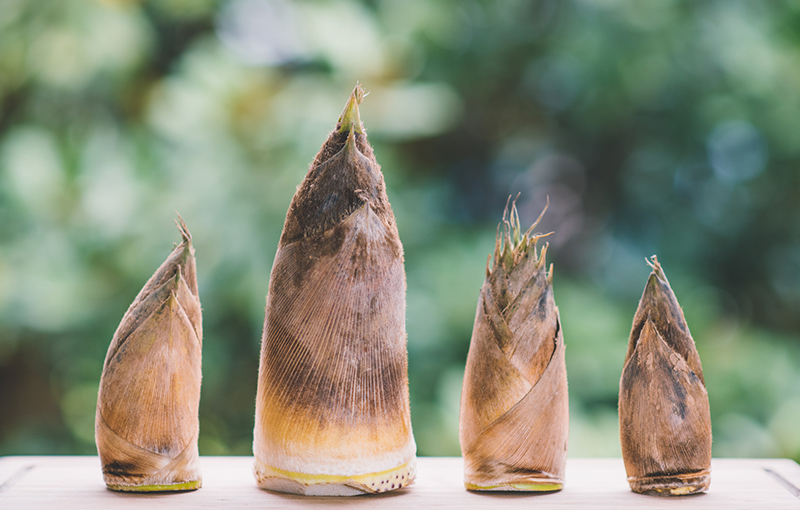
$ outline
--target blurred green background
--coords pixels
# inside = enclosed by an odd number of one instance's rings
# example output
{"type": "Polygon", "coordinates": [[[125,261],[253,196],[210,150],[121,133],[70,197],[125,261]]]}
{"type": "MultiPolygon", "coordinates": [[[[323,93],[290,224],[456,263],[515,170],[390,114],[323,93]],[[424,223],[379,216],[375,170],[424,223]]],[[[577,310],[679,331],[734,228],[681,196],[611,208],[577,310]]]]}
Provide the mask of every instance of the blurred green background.
{"type": "Polygon", "coordinates": [[[800,36],[800,4],[791,1],[503,0],[307,0],[3,0],[0,4],[0,454],[94,454],[93,426],[97,389],[105,353],[115,329],[134,296],[180,238],[173,224],[176,209],[186,219],[195,239],[205,330],[200,453],[250,455],[260,336],[271,265],[290,199],[358,79],[370,93],[360,111],[384,174],[406,252],[409,368],[414,431],[421,455],[457,455],[460,387],[483,270],[507,196],[518,193],[523,224],[533,222],[549,195],[551,205],[539,230],[554,231],[548,256],[555,265],[554,293],[562,315],[570,388],[570,456],[618,456],[616,397],[630,324],[649,271],[644,258],[657,253],[685,312],[702,359],[710,398],[716,456],[800,456],[800,36]]]}

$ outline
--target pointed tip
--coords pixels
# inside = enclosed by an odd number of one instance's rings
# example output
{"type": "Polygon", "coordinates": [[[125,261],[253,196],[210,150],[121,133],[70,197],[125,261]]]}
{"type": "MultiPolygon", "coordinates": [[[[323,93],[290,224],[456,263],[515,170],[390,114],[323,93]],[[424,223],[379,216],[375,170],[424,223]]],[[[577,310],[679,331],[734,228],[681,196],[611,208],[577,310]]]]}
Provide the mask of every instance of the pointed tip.
{"type": "Polygon", "coordinates": [[[175,211],[177,218],[175,222],[178,229],[181,233],[183,240],[187,245],[191,245],[192,241],[192,237],[184,220],[179,213],[175,211]]]}
{"type": "Polygon", "coordinates": [[[511,228],[511,222],[515,208],[516,198],[512,203],[512,195],[509,195],[503,212],[502,219],[502,223],[505,236],[510,236],[511,228]]]}
{"type": "Polygon", "coordinates": [[[493,257],[490,253],[492,260],[491,270],[487,272],[487,277],[497,268],[500,261],[500,252],[502,245],[501,229],[502,223],[499,223],[497,227],[495,242],[495,247],[493,257]]]}
{"type": "MultiPolygon", "coordinates": [[[[546,262],[546,257],[547,251],[549,247],[549,243],[547,242],[546,242],[540,251],[537,261],[538,267],[544,267],[544,266],[546,262]]],[[[534,248],[534,255],[536,255],[536,251],[534,248]]],[[[536,239],[538,240],[538,236],[536,239]]]]}
{"type": "Polygon", "coordinates": [[[169,291],[169,295],[167,297],[165,301],[165,305],[171,309],[174,312],[179,305],[176,287],[169,291]]]}
{"type": "Polygon", "coordinates": [[[662,267],[659,262],[656,255],[652,255],[650,259],[645,258],[646,262],[652,269],[650,280],[653,277],[655,277],[663,283],[668,283],[667,279],[662,267]]]}
{"type": "Polygon", "coordinates": [[[660,336],[657,329],[655,324],[649,314],[643,325],[638,337],[637,342],[637,347],[645,344],[651,339],[660,336]]]}
{"type": "Polygon", "coordinates": [[[663,299],[663,294],[661,291],[663,282],[661,280],[658,276],[654,270],[649,276],[644,290],[642,299],[646,299],[649,304],[650,300],[654,300],[658,301],[663,299]]]}
{"type": "Polygon", "coordinates": [[[171,289],[170,292],[172,293],[176,292],[180,285],[183,279],[183,273],[185,269],[181,264],[177,264],[175,268],[175,272],[165,283],[166,286],[171,289]]]}
{"type": "Polygon", "coordinates": [[[350,130],[344,148],[345,152],[350,155],[354,155],[357,150],[355,138],[355,130],[350,130]]]}
{"type": "Polygon", "coordinates": [[[649,313],[642,328],[643,333],[646,329],[648,332],[652,332],[649,330],[655,331],[656,327],[649,313]]]}
{"type": "Polygon", "coordinates": [[[360,119],[359,109],[358,107],[366,95],[360,83],[357,82],[339,118],[337,129],[341,133],[354,131],[360,134],[364,134],[364,129],[360,119]]]}

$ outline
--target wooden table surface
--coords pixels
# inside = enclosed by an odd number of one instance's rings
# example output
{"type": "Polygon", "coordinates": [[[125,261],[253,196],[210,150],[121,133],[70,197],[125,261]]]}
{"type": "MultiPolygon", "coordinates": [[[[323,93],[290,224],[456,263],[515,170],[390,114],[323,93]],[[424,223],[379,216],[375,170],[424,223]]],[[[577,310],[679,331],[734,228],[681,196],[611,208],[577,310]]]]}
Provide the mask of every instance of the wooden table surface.
{"type": "Polygon", "coordinates": [[[356,507],[382,509],[456,508],[551,509],[622,509],[637,508],[660,509],[800,509],[800,466],[789,459],[715,459],[712,464],[712,480],[710,490],[704,494],[674,498],[645,496],[632,493],[628,487],[621,459],[568,459],[565,489],[550,494],[478,493],[465,491],[462,484],[462,462],[460,458],[419,458],[418,479],[413,486],[385,494],[339,498],[325,497],[303,497],[258,490],[252,476],[252,457],[202,457],[203,488],[195,492],[147,494],[118,493],[107,490],[102,480],[99,459],[93,456],[21,456],[0,458],[0,509],[121,509],[136,508],[159,509],[249,508],[272,509],[297,509],[337,507],[356,507]]]}

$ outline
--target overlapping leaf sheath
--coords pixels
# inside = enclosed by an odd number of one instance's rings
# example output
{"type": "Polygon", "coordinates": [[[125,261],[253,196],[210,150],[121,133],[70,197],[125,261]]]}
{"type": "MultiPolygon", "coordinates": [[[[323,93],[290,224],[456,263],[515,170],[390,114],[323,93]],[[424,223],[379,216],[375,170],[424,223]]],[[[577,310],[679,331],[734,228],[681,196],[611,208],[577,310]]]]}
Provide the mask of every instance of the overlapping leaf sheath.
{"type": "Polygon", "coordinates": [[[98,397],[95,434],[105,482],[112,490],[137,491],[189,490],[201,487],[201,476],[197,443],[199,428],[198,418],[201,378],[202,318],[197,286],[194,252],[190,233],[182,219],[178,225],[183,239],[145,285],[127,311],[114,335],[105,360],[98,397]]]}
{"type": "Polygon", "coordinates": [[[635,315],[620,385],[619,408],[622,453],[631,489],[636,492],[660,495],[677,495],[690,494],[706,490],[710,484],[711,430],[709,405],[700,360],[682,311],[660,265],[654,255],[651,262],[652,270],[635,315]]]}
{"type": "Polygon", "coordinates": [[[460,440],[465,466],[465,487],[475,490],[513,490],[550,491],[563,487],[568,435],[568,401],[564,346],[558,310],[554,302],[552,286],[552,265],[548,273],[545,263],[546,246],[538,254],[536,247],[538,236],[530,235],[536,223],[525,233],[521,233],[517,212],[512,204],[510,215],[505,212],[502,232],[498,231],[493,263],[481,290],[466,367],[461,403],[460,440]]]}
{"type": "Polygon", "coordinates": [[[350,98],[334,131],[329,135],[291,202],[273,266],[267,299],[258,384],[254,438],[255,474],[261,488],[311,495],[345,495],[387,491],[410,484],[415,475],[415,446],[411,429],[408,395],[403,251],[381,173],[359,118],[358,106],[364,95],[359,85],[350,98]]]}

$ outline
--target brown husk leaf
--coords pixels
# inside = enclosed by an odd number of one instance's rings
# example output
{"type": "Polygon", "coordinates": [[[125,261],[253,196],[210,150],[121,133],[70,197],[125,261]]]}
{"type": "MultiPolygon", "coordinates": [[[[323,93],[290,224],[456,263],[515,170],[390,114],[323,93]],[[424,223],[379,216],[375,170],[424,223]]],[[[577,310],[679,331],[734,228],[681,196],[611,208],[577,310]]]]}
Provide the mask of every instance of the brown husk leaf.
{"type": "Polygon", "coordinates": [[[190,233],[181,218],[178,227],[182,235],[182,241],[144,286],[125,314],[111,342],[105,361],[99,389],[96,418],[96,442],[103,468],[104,479],[109,486],[131,490],[141,486],[182,484],[201,481],[197,443],[199,428],[198,418],[201,380],[202,320],[197,287],[194,252],[190,233]]]}
{"type": "Polygon", "coordinates": [[[403,265],[403,250],[386,192],[383,177],[358,116],[358,104],[365,94],[357,85],[337,125],[319,151],[290,205],[272,271],[267,300],[258,385],[254,450],[258,462],[287,471],[313,474],[350,475],[388,469],[413,460],[415,451],[409,412],[405,318],[405,275],[403,265]]]}
{"type": "Polygon", "coordinates": [[[654,255],[650,264],[653,268],[642,296],[634,319],[620,385],[619,407],[621,447],[630,486],[636,492],[658,495],[679,495],[696,493],[707,489],[710,482],[711,438],[710,410],[699,357],[681,309],[657,259],[654,255]]]}
{"type": "Polygon", "coordinates": [[[538,221],[526,232],[522,234],[516,209],[513,205],[505,210],[501,232],[499,226],[492,269],[487,266],[487,276],[480,293],[463,385],[460,420],[460,442],[465,464],[465,485],[471,489],[509,490],[538,490],[518,487],[522,485],[563,485],[568,439],[568,398],[563,336],[552,290],[552,265],[548,273],[545,263],[546,246],[537,254],[536,241],[543,236],[530,234],[538,221]]]}

